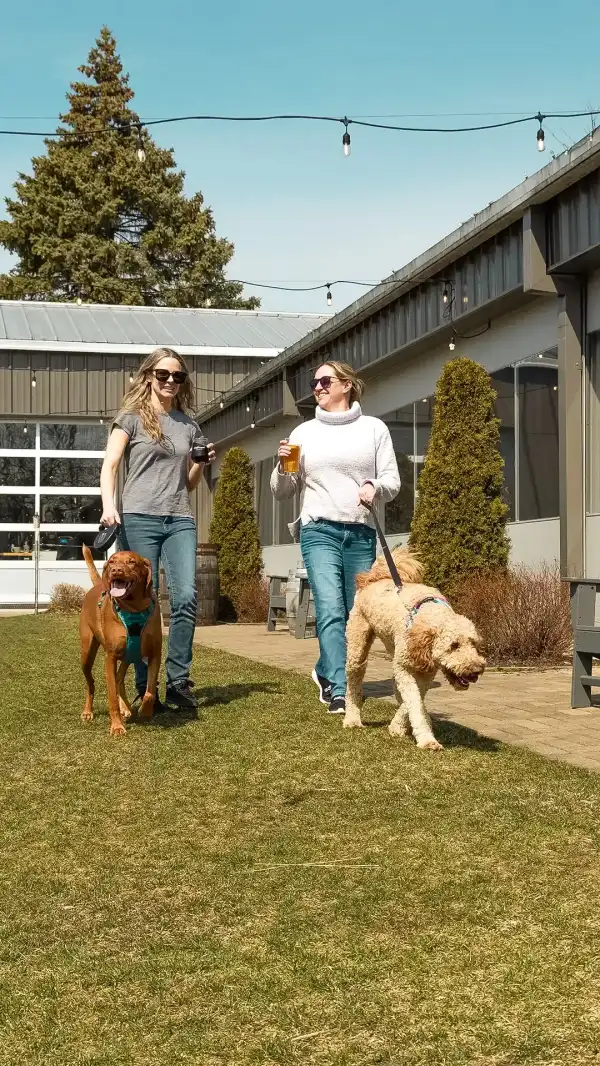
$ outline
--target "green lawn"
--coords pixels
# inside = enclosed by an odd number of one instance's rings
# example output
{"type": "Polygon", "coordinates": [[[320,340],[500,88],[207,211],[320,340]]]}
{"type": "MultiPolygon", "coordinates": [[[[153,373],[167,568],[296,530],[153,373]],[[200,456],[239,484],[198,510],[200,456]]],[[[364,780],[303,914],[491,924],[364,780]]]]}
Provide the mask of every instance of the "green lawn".
{"type": "MultiPolygon", "coordinates": [[[[109,739],[103,684],[99,685],[96,721],[87,727],[78,720],[83,704],[75,621],[44,617],[0,619],[1,882],[0,887],[0,1064],[64,1066],[202,1066],[259,1064],[436,1066],[600,1063],[599,778],[480,738],[455,726],[437,727],[448,749],[438,756],[390,739],[383,727],[349,732],[323,713],[310,680],[208,650],[197,655],[194,672],[206,703],[199,720],[131,726],[125,739],[109,739]]],[[[366,715],[375,727],[391,717],[389,704],[372,702],[366,715]]]]}

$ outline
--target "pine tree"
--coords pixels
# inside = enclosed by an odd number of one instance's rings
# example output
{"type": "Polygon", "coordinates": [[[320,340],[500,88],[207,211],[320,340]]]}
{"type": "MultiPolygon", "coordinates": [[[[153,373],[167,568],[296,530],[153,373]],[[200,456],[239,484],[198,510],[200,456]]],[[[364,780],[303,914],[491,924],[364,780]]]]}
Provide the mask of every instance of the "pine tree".
{"type": "Polygon", "coordinates": [[[237,582],[260,577],[262,569],[262,558],[259,529],[254,502],[254,475],[249,455],[242,449],[234,446],[224,456],[214,500],[214,507],[209,536],[210,542],[217,546],[221,595],[230,601],[235,610],[237,582]]]}
{"type": "Polygon", "coordinates": [[[468,358],[458,358],[446,363],[437,385],[432,430],[424,466],[418,482],[418,498],[409,541],[424,562],[428,582],[447,591],[471,571],[506,568],[509,548],[506,527],[508,508],[503,499],[503,461],[499,449],[499,421],[494,414],[495,393],[488,375],[482,367],[468,358]]]}
{"type": "Polygon", "coordinates": [[[199,192],[188,198],[183,193],[184,173],[175,169],[174,151],[158,147],[130,105],[134,95],[116,50],[116,42],[109,29],[104,26],[85,64],[78,68],[86,80],[74,82],[67,96],[69,111],[61,116],[56,139],[45,141],[47,153],[32,159],[33,175],[21,173],[15,185],[16,198],[6,200],[9,220],[0,221],[0,244],[19,257],[15,268],[0,277],[1,298],[96,302],[114,304],[251,308],[259,305],[256,299],[243,300],[241,285],[226,280],[224,271],[235,250],[229,241],[217,237],[212,213],[199,192]]]}

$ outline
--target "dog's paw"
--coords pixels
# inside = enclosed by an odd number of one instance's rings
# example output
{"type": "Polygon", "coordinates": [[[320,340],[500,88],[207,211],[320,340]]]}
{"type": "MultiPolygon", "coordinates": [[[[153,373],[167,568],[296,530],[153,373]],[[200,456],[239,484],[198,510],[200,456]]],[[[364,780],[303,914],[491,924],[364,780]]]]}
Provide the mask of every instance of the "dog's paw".
{"type": "Polygon", "coordinates": [[[423,750],[438,751],[444,750],[442,744],[438,742],[435,738],[431,738],[433,739],[426,740],[417,744],[417,747],[423,750]]]}
{"type": "Polygon", "coordinates": [[[359,715],[350,715],[346,714],[343,719],[342,724],[345,729],[359,728],[363,728],[363,724],[359,715]]]}
{"type": "Polygon", "coordinates": [[[89,723],[93,721],[94,716],[92,712],[88,712],[84,711],[81,715],[81,720],[85,723],[89,723]]]}
{"type": "Polygon", "coordinates": [[[126,731],[125,727],[123,723],[113,723],[110,727],[109,736],[122,736],[126,735],[126,731]]]}
{"type": "Polygon", "coordinates": [[[395,738],[406,739],[409,735],[409,731],[404,725],[392,722],[388,727],[388,731],[390,735],[395,738]]]}

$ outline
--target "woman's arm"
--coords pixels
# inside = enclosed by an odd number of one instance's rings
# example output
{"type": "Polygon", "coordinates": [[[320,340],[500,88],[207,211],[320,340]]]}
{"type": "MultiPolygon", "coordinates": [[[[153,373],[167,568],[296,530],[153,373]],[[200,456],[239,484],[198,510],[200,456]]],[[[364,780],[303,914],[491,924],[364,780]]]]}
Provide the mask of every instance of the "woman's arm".
{"type": "Polygon", "coordinates": [[[369,482],[375,488],[375,497],[387,501],[392,500],[399,493],[401,482],[392,440],[389,430],[385,424],[381,421],[376,447],[376,477],[369,482]]]}
{"type": "Polygon", "coordinates": [[[300,473],[283,473],[281,460],[290,455],[290,443],[294,443],[291,439],[280,441],[278,452],[278,456],[279,460],[272,473],[270,481],[271,490],[275,499],[280,500],[293,497],[297,491],[300,481],[300,473]]]}
{"type": "Polygon", "coordinates": [[[108,440],[100,477],[100,483],[103,511],[100,523],[105,526],[112,525],[121,521],[114,502],[116,475],[130,436],[121,428],[113,428],[108,440]]]}

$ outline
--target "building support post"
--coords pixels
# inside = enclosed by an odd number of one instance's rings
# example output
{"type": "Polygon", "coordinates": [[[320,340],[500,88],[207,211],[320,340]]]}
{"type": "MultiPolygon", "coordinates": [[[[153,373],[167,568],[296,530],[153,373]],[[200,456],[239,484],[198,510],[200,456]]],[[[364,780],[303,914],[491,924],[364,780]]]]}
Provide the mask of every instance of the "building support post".
{"type": "Polygon", "coordinates": [[[585,287],[579,278],[561,277],[558,281],[558,324],[559,483],[560,505],[560,554],[561,576],[572,583],[585,578],[585,495],[584,372],[584,309],[585,287]]]}

